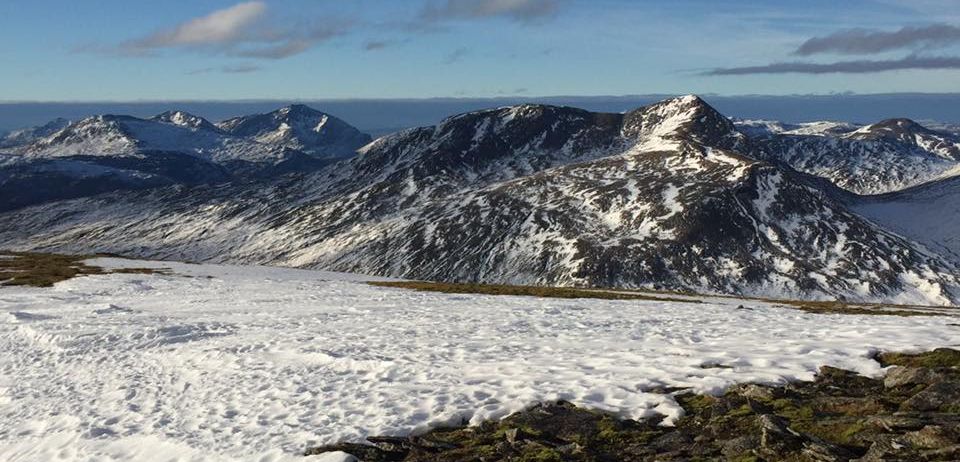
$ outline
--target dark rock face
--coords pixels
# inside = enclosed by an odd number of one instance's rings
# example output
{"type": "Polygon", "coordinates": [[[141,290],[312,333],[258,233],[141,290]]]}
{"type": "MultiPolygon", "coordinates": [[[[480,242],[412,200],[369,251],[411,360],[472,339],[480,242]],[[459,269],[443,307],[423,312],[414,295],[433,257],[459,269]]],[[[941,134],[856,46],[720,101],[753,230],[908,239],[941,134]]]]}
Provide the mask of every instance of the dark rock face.
{"type": "Polygon", "coordinates": [[[223,166],[199,159],[191,155],[173,152],[152,152],[141,157],[121,156],[67,156],[56,159],[46,159],[28,163],[16,163],[0,169],[0,212],[12,210],[38,203],[88,196],[114,191],[146,189],[179,184],[189,185],[226,182],[232,180],[232,174],[223,166]]]}
{"type": "MultiPolygon", "coordinates": [[[[824,366],[814,382],[791,384],[777,387],[747,384],[735,387],[719,397],[681,394],[677,397],[687,413],[674,427],[659,426],[656,419],[642,421],[622,420],[602,412],[583,409],[566,402],[544,403],[496,422],[486,422],[478,426],[436,429],[420,436],[369,438],[370,444],[343,444],[310,449],[305,454],[345,451],[364,461],[444,462],[448,461],[643,461],[733,460],[740,461],[822,461],[955,460],[960,453],[960,409],[956,401],[926,401],[930,406],[922,412],[903,409],[919,397],[951,393],[960,386],[960,360],[949,367],[919,367],[920,373],[909,373],[916,383],[885,386],[883,381],[824,366]]],[[[907,364],[939,355],[943,352],[879,358],[881,362],[907,364]]]]}

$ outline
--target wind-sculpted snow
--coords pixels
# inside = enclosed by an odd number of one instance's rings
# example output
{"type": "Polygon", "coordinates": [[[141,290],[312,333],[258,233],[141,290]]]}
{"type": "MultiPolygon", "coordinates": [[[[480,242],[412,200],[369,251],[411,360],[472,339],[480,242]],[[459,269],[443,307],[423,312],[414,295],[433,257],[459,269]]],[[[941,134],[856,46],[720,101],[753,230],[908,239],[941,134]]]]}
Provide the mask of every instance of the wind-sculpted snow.
{"type": "Polygon", "coordinates": [[[7,248],[116,253],[166,259],[285,265],[408,278],[499,283],[635,287],[804,298],[832,298],[929,304],[953,304],[960,296],[954,264],[853,214],[827,188],[810,177],[748,157],[737,150],[753,150],[752,141],[736,131],[731,122],[696,97],[684,97],[621,114],[596,114],[576,109],[529,105],[475,112],[450,118],[437,126],[404,131],[372,142],[355,158],[307,176],[246,184],[127,192],[28,208],[1,216],[0,243],[7,248]]]}
{"type": "Polygon", "coordinates": [[[297,461],[306,447],[341,441],[359,441],[367,435],[405,435],[432,426],[499,418],[542,400],[559,399],[636,418],[665,413],[670,422],[682,412],[672,396],[661,390],[677,387],[718,394],[731,384],[749,381],[772,383],[812,379],[819,366],[827,364],[878,377],[883,371],[870,355],[878,350],[906,351],[958,345],[960,337],[953,318],[828,315],[810,314],[751,300],[706,298],[700,303],[554,299],[429,293],[371,287],[358,276],[277,268],[241,267],[100,259],[92,263],[111,267],[168,267],[173,275],[117,274],[76,278],[46,289],[3,287],[0,296],[0,461],[19,462],[43,460],[78,461],[178,460],[205,461],[297,461]]]}

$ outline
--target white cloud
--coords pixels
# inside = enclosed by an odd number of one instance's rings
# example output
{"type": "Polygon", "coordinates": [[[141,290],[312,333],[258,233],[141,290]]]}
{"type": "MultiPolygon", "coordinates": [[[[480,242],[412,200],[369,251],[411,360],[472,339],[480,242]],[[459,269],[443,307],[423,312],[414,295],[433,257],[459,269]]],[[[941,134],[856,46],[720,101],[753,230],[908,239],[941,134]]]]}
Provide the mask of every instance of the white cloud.
{"type": "Polygon", "coordinates": [[[127,56],[153,56],[158,49],[182,49],[223,54],[237,57],[271,59],[281,59],[304,52],[318,44],[348,32],[352,26],[351,22],[331,18],[309,21],[290,21],[286,24],[277,23],[276,18],[268,18],[268,5],[260,0],[245,2],[198,17],[138,39],[130,40],[115,47],[89,46],[81,47],[77,51],[107,52],[127,56]]]}
{"type": "Polygon", "coordinates": [[[218,45],[232,43],[249,39],[252,25],[262,19],[267,10],[266,4],[261,1],[252,1],[235,5],[183,23],[170,30],[159,32],[133,43],[142,47],[151,48],[156,47],[218,45]]]}

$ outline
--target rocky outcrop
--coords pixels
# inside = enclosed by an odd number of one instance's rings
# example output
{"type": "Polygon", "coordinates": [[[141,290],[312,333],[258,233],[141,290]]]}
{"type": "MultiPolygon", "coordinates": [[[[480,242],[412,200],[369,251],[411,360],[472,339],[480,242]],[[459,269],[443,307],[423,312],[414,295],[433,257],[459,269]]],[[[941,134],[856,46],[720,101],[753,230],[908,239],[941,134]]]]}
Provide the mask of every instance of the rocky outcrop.
{"type": "Polygon", "coordinates": [[[885,354],[876,359],[886,366],[893,366],[883,380],[865,377],[852,372],[824,366],[814,381],[775,386],[748,384],[735,387],[718,397],[679,393],[677,398],[687,413],[674,427],[660,426],[657,418],[642,421],[624,420],[606,413],[580,408],[566,402],[542,403],[497,422],[487,422],[478,426],[436,429],[419,436],[369,438],[370,444],[343,444],[310,449],[308,455],[337,451],[351,453],[361,461],[441,462],[446,461],[648,461],[715,460],[757,461],[813,461],[956,460],[960,457],[960,350],[941,349],[919,355],[885,354]]]}

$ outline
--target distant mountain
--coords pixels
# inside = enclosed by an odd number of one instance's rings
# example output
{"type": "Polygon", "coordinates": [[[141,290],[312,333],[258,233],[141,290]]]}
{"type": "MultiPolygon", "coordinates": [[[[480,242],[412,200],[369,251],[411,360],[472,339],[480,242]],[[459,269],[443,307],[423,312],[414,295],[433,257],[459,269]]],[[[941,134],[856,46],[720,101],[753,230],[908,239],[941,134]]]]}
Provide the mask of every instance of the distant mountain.
{"type": "Polygon", "coordinates": [[[338,159],[352,156],[358,148],[370,142],[372,138],[338,118],[302,105],[295,104],[267,113],[234,118],[219,123],[217,127],[232,135],[252,139],[264,144],[280,146],[303,152],[321,159],[338,159]]]}
{"type": "Polygon", "coordinates": [[[151,118],[150,120],[158,122],[170,124],[185,128],[197,130],[203,130],[213,132],[220,132],[219,128],[204,118],[181,111],[167,111],[151,118]]]}
{"type": "Polygon", "coordinates": [[[777,135],[802,135],[835,136],[846,134],[857,129],[859,125],[844,122],[828,121],[820,121],[791,124],[770,120],[732,119],[738,130],[749,136],[757,138],[769,137],[777,135]]]}
{"type": "Polygon", "coordinates": [[[26,128],[10,132],[0,137],[0,149],[6,148],[10,148],[30,143],[39,139],[50,135],[64,128],[70,123],[67,119],[58,118],[41,126],[26,128]]]}
{"type": "MultiPolygon", "coordinates": [[[[80,197],[118,189],[143,189],[174,184],[216,183],[314,171],[330,162],[277,143],[260,142],[256,139],[227,133],[203,118],[181,111],[169,111],[148,119],[117,115],[103,115],[90,117],[68,124],[56,121],[41,127],[12,134],[7,138],[13,140],[0,159],[0,193],[0,211],[46,201],[80,197]]],[[[315,142],[344,147],[341,137],[317,133],[315,142]]]]}
{"type": "Polygon", "coordinates": [[[772,296],[949,304],[960,300],[957,264],[856,214],[848,205],[857,197],[781,163],[763,161],[753,156],[769,146],[738,131],[734,124],[695,95],[666,100],[621,114],[595,113],[568,107],[521,105],[468,113],[446,119],[437,126],[412,129],[381,138],[363,147],[357,156],[310,174],[217,186],[171,187],[113,193],[46,204],[0,214],[0,247],[70,251],[104,251],[158,258],[276,264],[422,279],[478,282],[648,288],[772,296]]]}
{"type": "Polygon", "coordinates": [[[960,136],[931,130],[907,119],[892,119],[837,134],[796,135],[788,131],[756,139],[757,148],[754,157],[788,165],[800,171],[828,179],[841,188],[859,194],[880,194],[892,192],[960,174],[960,136]]]}

